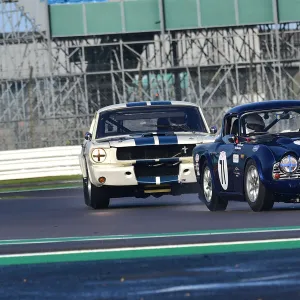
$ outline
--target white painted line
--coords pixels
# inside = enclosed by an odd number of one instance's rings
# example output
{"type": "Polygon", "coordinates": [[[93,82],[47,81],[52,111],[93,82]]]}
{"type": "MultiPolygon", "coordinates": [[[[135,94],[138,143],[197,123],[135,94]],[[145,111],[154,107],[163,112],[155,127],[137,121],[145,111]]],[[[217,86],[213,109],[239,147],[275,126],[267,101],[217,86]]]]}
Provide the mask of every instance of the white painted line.
{"type": "Polygon", "coordinates": [[[156,177],[156,185],[160,185],[160,177],[156,177]]]}
{"type": "Polygon", "coordinates": [[[191,244],[165,245],[155,246],[133,247],[114,248],[106,249],[100,249],[78,250],[60,251],[46,252],[26,253],[14,254],[10,254],[0,255],[0,258],[21,257],[39,256],[56,255],[81,254],[97,253],[118,252],[132,251],[153,250],[173,249],[180,248],[192,248],[197,247],[202,248],[216,246],[242,245],[255,244],[273,243],[286,242],[300,242],[300,238],[292,238],[290,239],[281,239],[261,240],[247,241],[225,242],[205,243],[191,244]]]}
{"type": "Polygon", "coordinates": [[[73,237],[51,238],[43,238],[24,240],[18,240],[14,239],[8,240],[0,240],[0,246],[7,245],[26,245],[31,244],[54,243],[82,242],[95,241],[102,241],[121,240],[128,239],[126,240],[139,239],[167,238],[184,237],[209,236],[222,235],[248,234],[266,233],[283,232],[287,232],[300,231],[300,227],[298,228],[288,228],[264,230],[264,229],[242,231],[235,231],[213,232],[206,232],[184,233],[177,233],[140,235],[120,235],[88,237],[73,237]]]}
{"type": "Polygon", "coordinates": [[[155,145],[159,145],[159,140],[158,136],[154,135],[154,141],[155,145]]]}
{"type": "MultiPolygon", "coordinates": [[[[298,280],[294,279],[282,279],[284,280],[266,281],[262,282],[258,281],[248,282],[239,282],[217,283],[208,283],[191,285],[175,286],[168,288],[162,289],[137,292],[136,294],[141,295],[152,294],[169,293],[198,290],[218,290],[222,289],[245,288],[253,287],[272,286],[283,286],[290,285],[294,286],[298,284],[298,280]]],[[[133,293],[130,294],[133,295],[133,293]]]]}

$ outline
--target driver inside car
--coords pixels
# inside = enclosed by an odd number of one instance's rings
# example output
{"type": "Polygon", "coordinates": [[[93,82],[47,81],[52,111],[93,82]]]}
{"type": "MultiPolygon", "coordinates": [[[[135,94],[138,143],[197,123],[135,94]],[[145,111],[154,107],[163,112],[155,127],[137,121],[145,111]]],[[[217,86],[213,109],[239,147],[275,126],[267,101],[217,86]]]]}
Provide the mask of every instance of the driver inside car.
{"type": "Polygon", "coordinates": [[[187,121],[185,116],[181,117],[171,117],[169,118],[169,122],[172,127],[172,125],[174,126],[183,125],[187,125],[187,121]]]}
{"type": "Polygon", "coordinates": [[[257,133],[259,133],[264,132],[265,126],[265,124],[263,118],[258,114],[253,114],[246,116],[246,117],[244,121],[246,130],[246,134],[257,133]]]}

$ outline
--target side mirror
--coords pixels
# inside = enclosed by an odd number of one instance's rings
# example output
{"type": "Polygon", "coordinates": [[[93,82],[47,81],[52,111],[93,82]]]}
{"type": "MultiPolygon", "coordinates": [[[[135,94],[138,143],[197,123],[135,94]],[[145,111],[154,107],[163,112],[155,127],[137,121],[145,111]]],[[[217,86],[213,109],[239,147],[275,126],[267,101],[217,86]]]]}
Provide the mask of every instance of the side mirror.
{"type": "Polygon", "coordinates": [[[226,143],[228,143],[235,144],[237,139],[238,138],[234,135],[227,135],[229,136],[225,136],[224,139],[226,143]]]}
{"type": "Polygon", "coordinates": [[[210,126],[210,133],[212,134],[216,134],[217,132],[217,127],[216,126],[212,126],[211,128],[210,126]]]}
{"type": "Polygon", "coordinates": [[[91,140],[92,136],[93,135],[89,132],[86,132],[85,135],[85,140],[91,140]]]}
{"type": "Polygon", "coordinates": [[[230,136],[228,139],[228,142],[231,143],[235,143],[235,139],[234,136],[230,136]]]}

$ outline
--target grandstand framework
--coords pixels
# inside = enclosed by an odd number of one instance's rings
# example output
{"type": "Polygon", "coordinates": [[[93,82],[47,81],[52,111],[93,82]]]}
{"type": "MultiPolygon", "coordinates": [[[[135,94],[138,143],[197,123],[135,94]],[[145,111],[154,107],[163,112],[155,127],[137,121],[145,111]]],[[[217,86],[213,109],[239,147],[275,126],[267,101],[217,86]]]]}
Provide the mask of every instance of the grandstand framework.
{"type": "Polygon", "coordinates": [[[51,18],[40,28],[34,18],[26,13],[26,6],[22,7],[21,3],[7,3],[1,0],[0,23],[2,34],[0,38],[0,150],[80,144],[83,138],[83,133],[88,130],[94,112],[101,107],[111,104],[154,99],[169,99],[197,103],[204,109],[209,125],[220,124],[223,114],[228,108],[243,103],[272,99],[298,99],[300,92],[299,54],[300,38],[300,22],[279,22],[278,13],[274,10],[274,22],[267,24],[228,26],[218,26],[170,30],[160,23],[158,31],[131,32],[107,34],[60,36],[55,36],[51,27],[51,18]]]}

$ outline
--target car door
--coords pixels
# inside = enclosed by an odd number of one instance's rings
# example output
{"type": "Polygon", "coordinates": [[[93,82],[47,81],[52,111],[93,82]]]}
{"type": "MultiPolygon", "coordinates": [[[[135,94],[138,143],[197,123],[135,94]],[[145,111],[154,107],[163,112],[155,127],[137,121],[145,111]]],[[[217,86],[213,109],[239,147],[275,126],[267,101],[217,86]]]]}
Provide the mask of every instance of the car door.
{"type": "Polygon", "coordinates": [[[248,144],[249,143],[245,143],[245,138],[242,131],[241,132],[241,128],[240,124],[239,124],[236,129],[236,133],[235,134],[238,138],[238,143],[235,145],[233,155],[233,175],[232,180],[234,183],[234,192],[237,194],[243,195],[244,191],[244,172],[245,164],[247,160],[249,153],[252,152],[253,146],[248,144]]]}
{"type": "Polygon", "coordinates": [[[233,162],[236,144],[234,142],[233,133],[237,118],[235,115],[230,115],[226,117],[225,116],[222,135],[222,142],[218,144],[216,148],[217,160],[217,176],[218,174],[220,192],[234,192],[235,188],[235,184],[233,178],[234,166],[233,162]]]}

